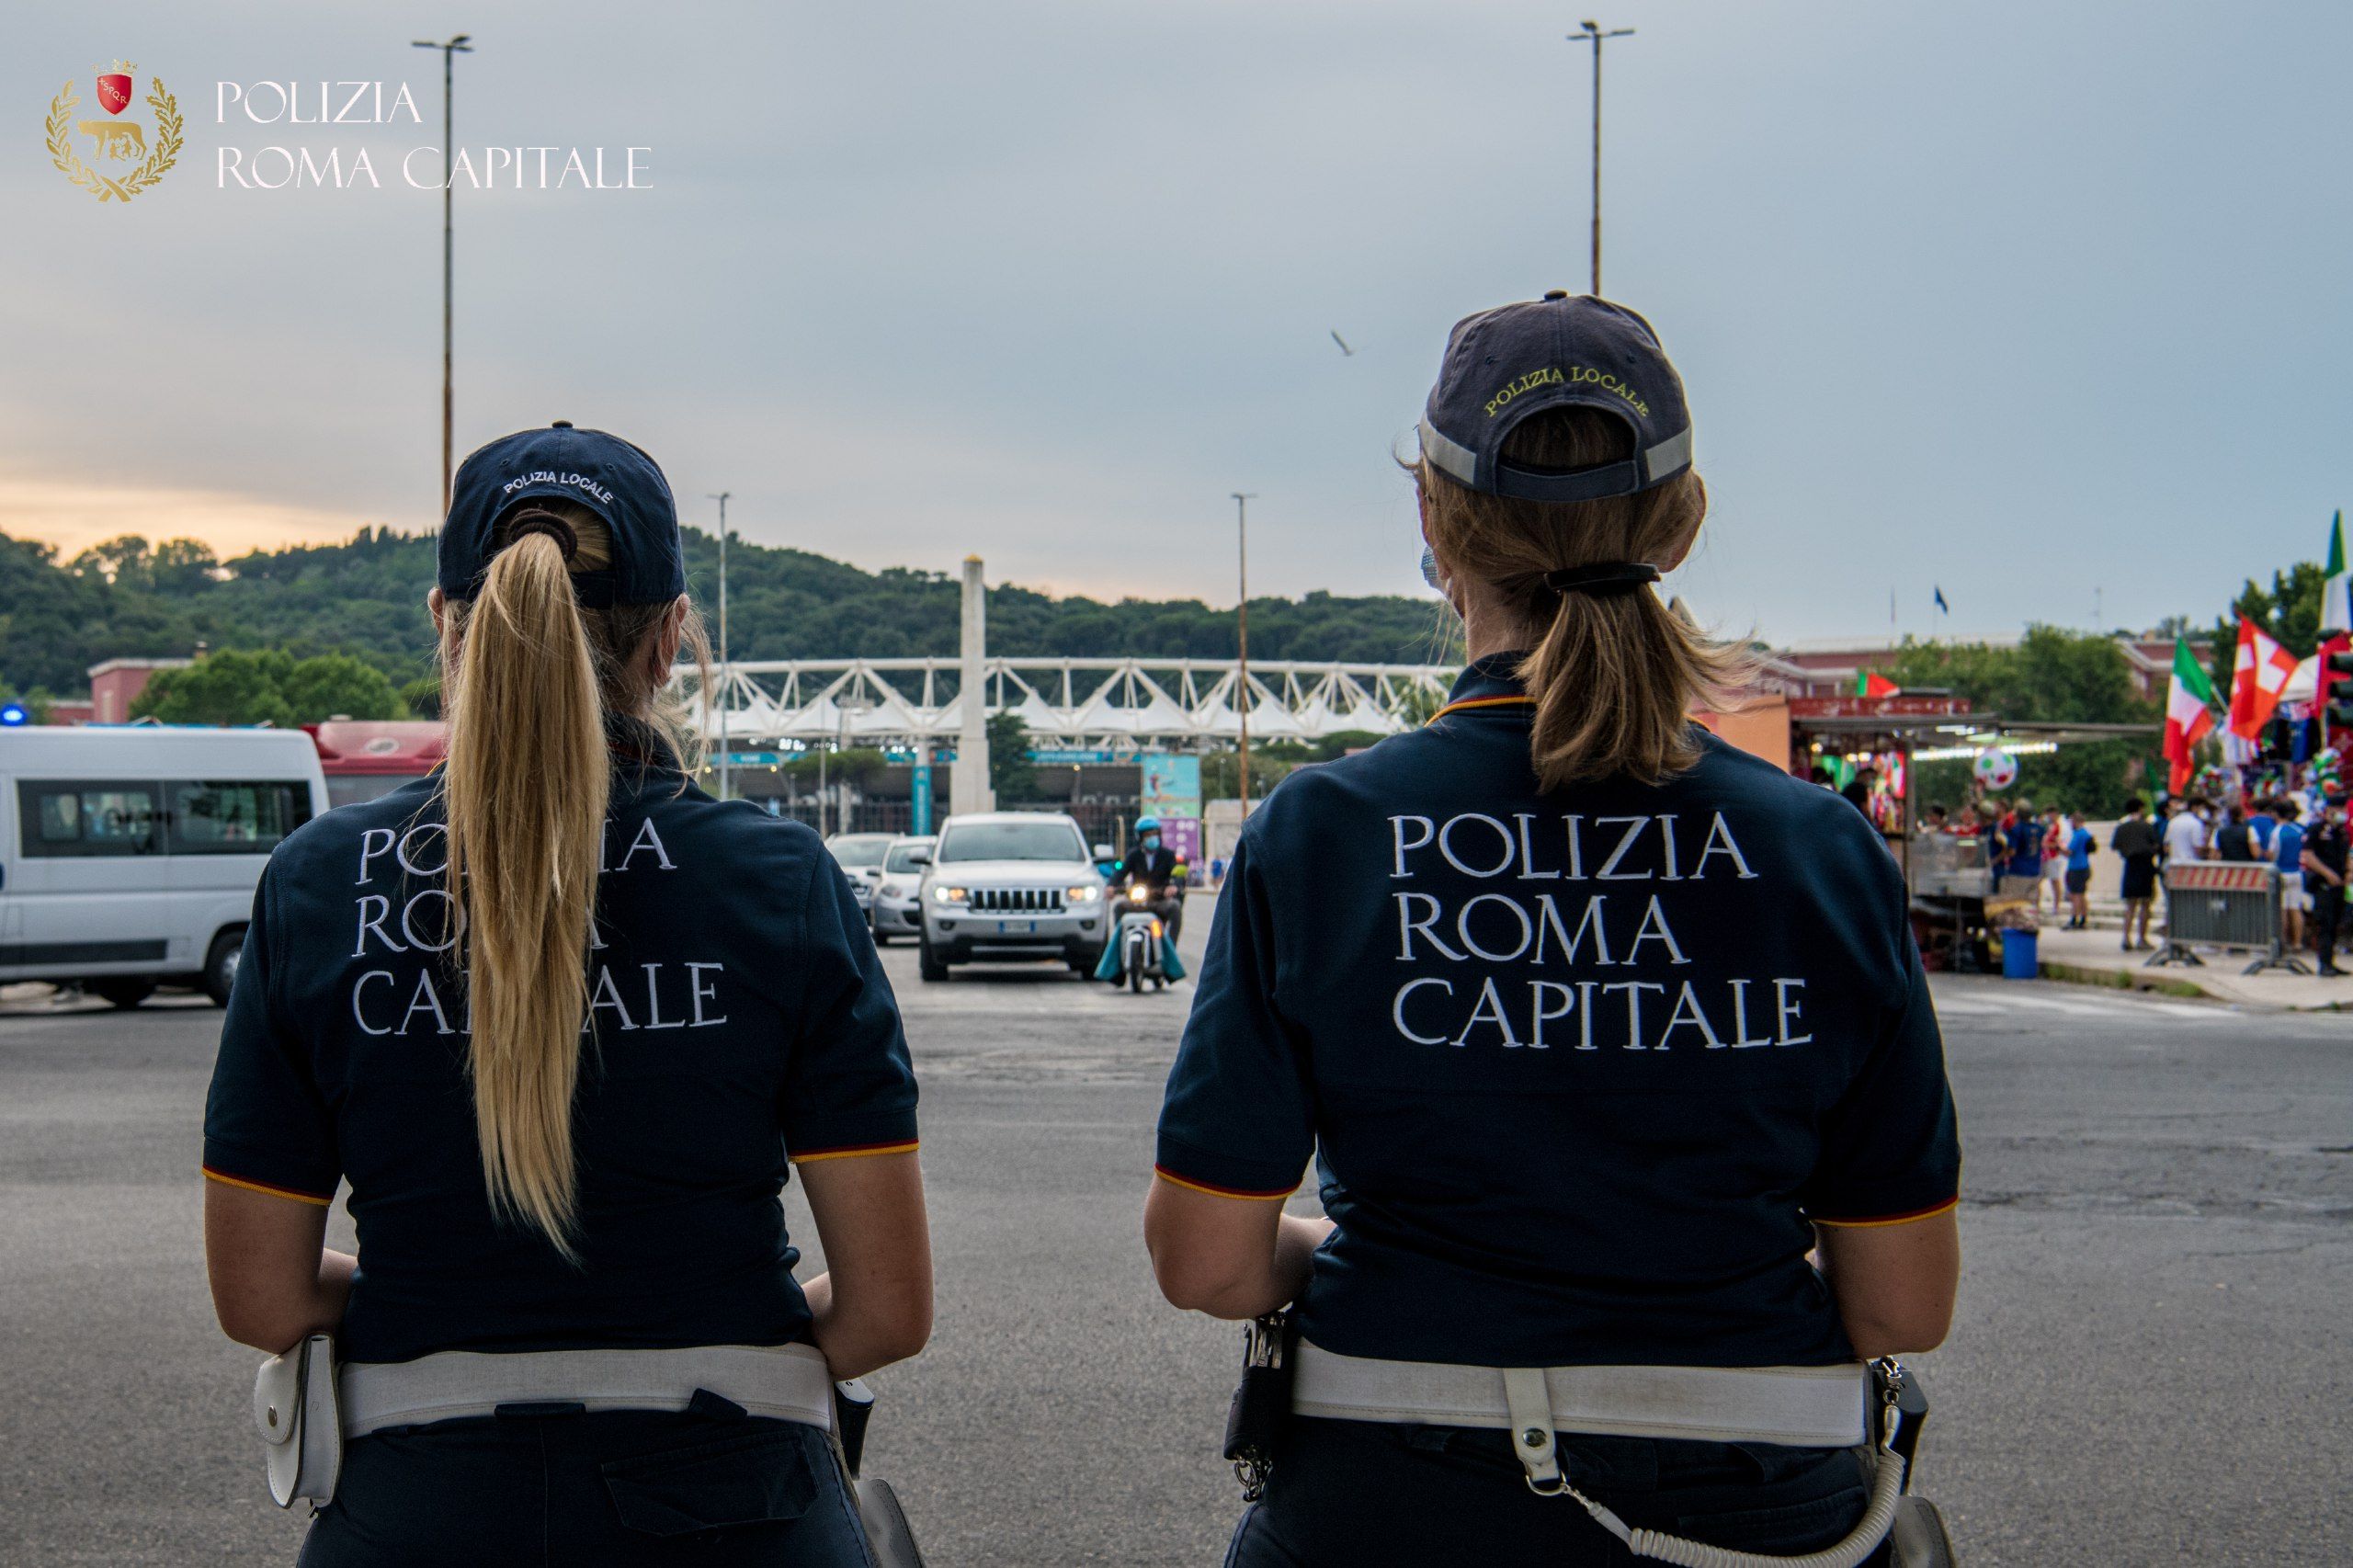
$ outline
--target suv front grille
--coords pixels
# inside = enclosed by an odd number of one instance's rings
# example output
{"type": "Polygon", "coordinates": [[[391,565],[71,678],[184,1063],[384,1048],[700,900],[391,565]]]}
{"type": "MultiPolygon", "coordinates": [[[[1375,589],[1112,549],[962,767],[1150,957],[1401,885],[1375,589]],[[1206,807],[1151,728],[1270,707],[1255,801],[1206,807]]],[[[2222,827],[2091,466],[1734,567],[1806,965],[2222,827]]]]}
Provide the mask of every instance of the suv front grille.
{"type": "Polygon", "coordinates": [[[972,891],[968,906],[975,911],[993,913],[1060,913],[1063,906],[1063,895],[1059,889],[1009,889],[980,888],[972,891]]]}

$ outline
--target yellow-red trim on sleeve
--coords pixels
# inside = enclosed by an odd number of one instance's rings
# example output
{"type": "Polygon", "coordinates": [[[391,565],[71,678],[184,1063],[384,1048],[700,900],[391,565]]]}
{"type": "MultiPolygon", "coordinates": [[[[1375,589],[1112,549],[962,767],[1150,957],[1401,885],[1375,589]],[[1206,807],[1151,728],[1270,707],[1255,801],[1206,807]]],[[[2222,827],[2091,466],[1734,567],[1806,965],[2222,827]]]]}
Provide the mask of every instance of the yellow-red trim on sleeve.
{"type": "Polygon", "coordinates": [[[332,1195],[325,1197],[235,1176],[203,1165],[200,1170],[204,1178],[231,1187],[322,1207],[332,1207],[332,1195]]]}
{"type": "Polygon", "coordinates": [[[1506,706],[1534,706],[1535,699],[1523,695],[1506,695],[1483,698],[1466,699],[1448,703],[1432,714],[1427,723],[1434,723],[1443,718],[1459,711],[1506,706]]]}
{"type": "Polygon", "coordinates": [[[901,1153],[914,1152],[919,1148],[919,1140],[906,1140],[881,1143],[851,1146],[791,1154],[790,1158],[794,1165],[843,1158],[901,1153]]]}
{"type": "Polygon", "coordinates": [[[1229,1188],[1199,1182],[1176,1175],[1164,1166],[1155,1165],[1155,1177],[1181,1188],[1224,1199],[1255,1201],[1280,1201],[1288,1199],[1297,1188],[1297,1185],[1277,1191],[1255,1191],[1229,1188]]]}
{"type": "Polygon", "coordinates": [[[1873,1228],[1904,1224],[1939,1216],[1956,1210],[1961,1199],[1957,1196],[1933,1207],[1912,1212],[1884,1217],[1852,1219],[1832,1219],[1817,1216],[1811,1217],[1814,1224],[1846,1228],[1873,1228]]]}

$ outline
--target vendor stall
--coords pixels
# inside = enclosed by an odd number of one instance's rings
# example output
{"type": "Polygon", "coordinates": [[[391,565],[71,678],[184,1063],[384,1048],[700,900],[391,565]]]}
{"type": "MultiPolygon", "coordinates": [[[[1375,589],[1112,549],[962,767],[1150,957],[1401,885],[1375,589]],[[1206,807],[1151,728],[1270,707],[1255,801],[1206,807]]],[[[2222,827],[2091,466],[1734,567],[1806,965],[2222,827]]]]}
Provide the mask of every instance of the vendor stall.
{"type": "Polygon", "coordinates": [[[2023,892],[2005,897],[1989,865],[1983,835],[1935,831],[1918,819],[1915,770],[1924,761],[1972,758],[1981,788],[1998,792],[2015,782],[2018,757],[2056,751],[2063,745],[2119,739],[2154,740],[2154,725],[2014,722],[1972,711],[1968,699],[1915,689],[1888,696],[1774,696],[1738,713],[1702,717],[1727,742],[1847,796],[1880,832],[1905,876],[1915,935],[1929,967],[1981,971],[1995,968],[1994,934],[2006,928],[2033,929],[2033,907],[2023,892]]]}

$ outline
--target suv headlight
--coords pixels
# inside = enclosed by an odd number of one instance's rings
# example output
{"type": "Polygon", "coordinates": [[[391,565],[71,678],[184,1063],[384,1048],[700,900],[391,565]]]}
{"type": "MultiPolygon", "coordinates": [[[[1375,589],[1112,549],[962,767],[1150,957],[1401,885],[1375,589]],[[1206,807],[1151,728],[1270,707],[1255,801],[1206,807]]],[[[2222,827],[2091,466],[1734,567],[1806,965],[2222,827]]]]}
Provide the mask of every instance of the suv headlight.
{"type": "Polygon", "coordinates": [[[894,899],[902,896],[903,889],[900,884],[892,882],[884,882],[880,888],[880,892],[882,896],[894,899]]]}
{"type": "Polygon", "coordinates": [[[938,903],[945,905],[960,904],[968,901],[968,890],[961,887],[941,885],[934,888],[932,892],[933,900],[938,903]]]}
{"type": "Polygon", "coordinates": [[[1091,903],[1097,901],[1102,895],[1102,885],[1095,884],[1069,886],[1064,892],[1068,901],[1074,903],[1091,903]]]}

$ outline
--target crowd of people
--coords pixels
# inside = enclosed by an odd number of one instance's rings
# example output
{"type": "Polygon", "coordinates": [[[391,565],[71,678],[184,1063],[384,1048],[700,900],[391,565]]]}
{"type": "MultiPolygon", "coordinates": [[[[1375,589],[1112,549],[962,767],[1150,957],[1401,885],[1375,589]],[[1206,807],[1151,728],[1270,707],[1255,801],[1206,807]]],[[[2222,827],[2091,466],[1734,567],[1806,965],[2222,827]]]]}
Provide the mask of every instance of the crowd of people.
{"type": "Polygon", "coordinates": [[[2024,798],[2010,801],[1991,799],[1965,803],[1956,818],[1941,803],[1928,807],[1922,831],[1981,840],[1986,867],[1994,872],[1996,896],[2026,899],[2039,913],[2046,889],[2053,916],[2065,910],[2068,930],[2089,926],[2089,887],[2096,840],[2080,811],[2068,812],[2054,805],[2040,809],[2024,798]]]}
{"type": "MultiPolygon", "coordinates": [[[[2346,794],[2333,786],[2215,801],[2202,795],[2165,797],[2154,812],[2145,800],[2131,798],[2108,845],[2124,864],[2119,892],[2125,910],[2121,945],[2127,951],[2154,951],[2149,926],[2165,865],[2203,861],[2268,862],[2279,872],[2282,940],[2289,952],[2313,950],[2324,977],[2346,973],[2336,962],[2336,946],[2347,906],[2348,831],[2346,794]]],[[[2023,898],[2040,914],[2046,890],[2053,916],[2065,910],[2065,929],[2088,927],[2091,861],[2097,844],[2082,813],[2020,801],[1989,800],[1963,804],[1957,816],[1941,804],[1928,806],[1921,832],[1980,839],[1997,898],[2023,898]]]]}
{"type": "MultiPolygon", "coordinates": [[[[2210,860],[2274,864],[2280,875],[2282,940],[2291,953],[2310,945],[2318,956],[2317,973],[2335,978],[2347,972],[2335,962],[2336,943],[2346,908],[2348,869],[2348,833],[2346,795],[2338,789],[2299,794],[2292,791],[2220,801],[2196,795],[2169,801],[2159,851],[2165,859],[2177,863],[2210,860]]],[[[2144,927],[2147,916],[2144,898],[2140,915],[2144,927]]]]}

